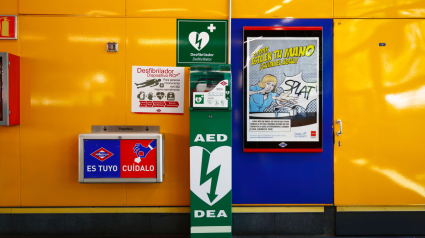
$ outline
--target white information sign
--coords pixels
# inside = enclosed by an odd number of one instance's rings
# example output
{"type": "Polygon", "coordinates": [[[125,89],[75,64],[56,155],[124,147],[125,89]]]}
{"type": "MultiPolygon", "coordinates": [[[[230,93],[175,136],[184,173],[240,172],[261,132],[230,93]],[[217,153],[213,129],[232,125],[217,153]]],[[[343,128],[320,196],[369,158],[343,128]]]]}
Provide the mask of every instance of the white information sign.
{"type": "Polygon", "coordinates": [[[183,114],[184,110],[184,67],[166,67],[144,66],[132,66],[132,90],[131,111],[134,113],[155,113],[178,114],[183,114]]]}

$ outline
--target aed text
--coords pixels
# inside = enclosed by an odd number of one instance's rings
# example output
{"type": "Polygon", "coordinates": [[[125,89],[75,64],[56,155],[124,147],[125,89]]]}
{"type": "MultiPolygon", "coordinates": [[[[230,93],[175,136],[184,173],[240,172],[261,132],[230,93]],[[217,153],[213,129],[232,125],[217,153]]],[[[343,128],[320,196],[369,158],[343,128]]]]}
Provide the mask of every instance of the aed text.
{"type": "Polygon", "coordinates": [[[204,138],[202,134],[197,134],[196,138],[195,138],[194,142],[222,142],[227,141],[227,135],[223,134],[216,134],[218,135],[212,134],[206,134],[206,137],[204,138]],[[206,140],[204,139],[206,138],[206,140]]]}

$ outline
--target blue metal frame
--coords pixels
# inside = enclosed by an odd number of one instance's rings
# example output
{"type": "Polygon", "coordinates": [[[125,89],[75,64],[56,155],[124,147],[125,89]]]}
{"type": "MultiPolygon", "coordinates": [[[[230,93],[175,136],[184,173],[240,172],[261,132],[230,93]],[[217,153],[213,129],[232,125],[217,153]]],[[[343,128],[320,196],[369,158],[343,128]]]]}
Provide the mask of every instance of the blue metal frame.
{"type": "Polygon", "coordinates": [[[232,36],[231,49],[232,75],[233,125],[232,136],[233,149],[232,156],[233,204],[333,204],[334,183],[333,162],[333,31],[333,19],[232,19],[232,36]],[[323,32],[323,131],[323,153],[243,153],[243,46],[243,26],[323,26],[323,32]]]}

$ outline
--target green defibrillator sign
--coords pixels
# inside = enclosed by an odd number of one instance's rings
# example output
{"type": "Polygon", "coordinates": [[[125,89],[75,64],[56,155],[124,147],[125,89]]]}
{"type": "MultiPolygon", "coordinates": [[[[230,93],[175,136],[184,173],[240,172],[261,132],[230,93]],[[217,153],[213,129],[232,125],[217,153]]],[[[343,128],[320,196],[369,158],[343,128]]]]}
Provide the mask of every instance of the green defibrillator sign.
{"type": "Polygon", "coordinates": [[[232,121],[230,88],[231,82],[230,66],[226,65],[204,66],[192,66],[190,74],[190,167],[191,234],[191,238],[226,237],[231,237],[232,211],[232,172],[231,168],[232,140],[232,121]]]}
{"type": "Polygon", "coordinates": [[[191,20],[177,19],[177,43],[176,66],[190,66],[190,64],[226,64],[228,56],[227,57],[228,49],[227,43],[228,41],[228,20],[191,20]]]}

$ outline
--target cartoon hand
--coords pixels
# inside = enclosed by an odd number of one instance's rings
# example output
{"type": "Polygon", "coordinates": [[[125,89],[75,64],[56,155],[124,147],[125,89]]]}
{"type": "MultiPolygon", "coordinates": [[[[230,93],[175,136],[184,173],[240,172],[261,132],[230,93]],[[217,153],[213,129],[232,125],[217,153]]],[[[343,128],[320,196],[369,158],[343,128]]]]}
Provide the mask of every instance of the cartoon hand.
{"type": "Polygon", "coordinates": [[[288,95],[292,92],[286,92],[288,93],[283,93],[281,94],[277,97],[273,96],[272,98],[280,103],[283,101],[287,103],[297,104],[296,103],[298,102],[295,100],[299,98],[291,96],[288,95]]]}
{"type": "Polygon", "coordinates": [[[145,147],[140,144],[141,143],[137,143],[133,149],[134,149],[134,153],[136,153],[137,157],[144,158],[145,158],[147,154],[151,149],[149,147],[145,147]]]}
{"type": "Polygon", "coordinates": [[[266,94],[267,91],[264,87],[263,89],[258,91],[258,94],[262,94],[262,95],[266,94]]]}

